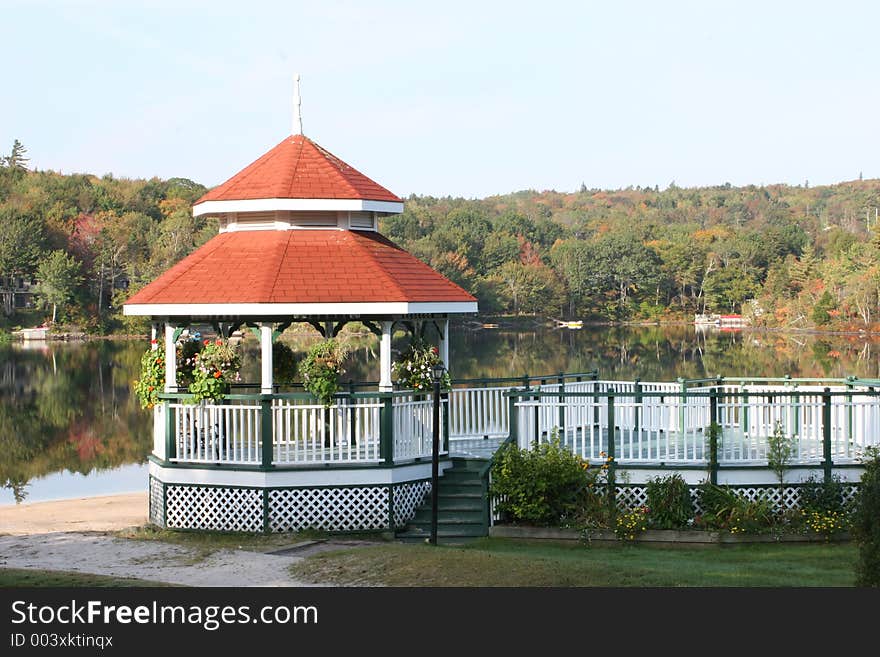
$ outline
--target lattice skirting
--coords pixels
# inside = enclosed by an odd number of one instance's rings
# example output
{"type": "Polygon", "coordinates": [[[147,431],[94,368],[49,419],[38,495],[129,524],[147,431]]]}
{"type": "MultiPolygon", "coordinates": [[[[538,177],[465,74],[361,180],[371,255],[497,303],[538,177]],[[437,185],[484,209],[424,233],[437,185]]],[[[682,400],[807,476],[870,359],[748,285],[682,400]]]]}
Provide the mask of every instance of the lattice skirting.
{"type": "Polygon", "coordinates": [[[411,482],[395,486],[393,493],[393,520],[395,528],[401,528],[410,520],[415,516],[416,508],[424,501],[431,490],[431,480],[411,482]]]}
{"type": "Polygon", "coordinates": [[[236,532],[285,532],[309,529],[338,532],[386,530],[403,526],[415,515],[415,510],[430,490],[430,481],[417,481],[391,485],[278,488],[269,489],[182,484],[166,484],[151,476],[150,481],[150,521],[160,527],[236,532]]]}
{"type": "Polygon", "coordinates": [[[165,527],[164,500],[164,484],[157,479],[151,476],[149,484],[149,519],[152,523],[161,527],[165,527]]]}
{"type": "MultiPolygon", "coordinates": [[[[786,485],[781,489],[776,485],[734,486],[729,487],[738,495],[754,502],[761,496],[765,496],[773,505],[777,512],[800,507],[799,489],[802,485],[786,485]]],[[[629,510],[647,504],[647,485],[621,485],[615,487],[615,500],[620,510],[629,510]]],[[[858,488],[858,484],[842,484],[842,491],[844,505],[850,502],[854,499],[858,488]]],[[[698,488],[691,486],[690,491],[695,511],[701,512],[698,488]]]]}

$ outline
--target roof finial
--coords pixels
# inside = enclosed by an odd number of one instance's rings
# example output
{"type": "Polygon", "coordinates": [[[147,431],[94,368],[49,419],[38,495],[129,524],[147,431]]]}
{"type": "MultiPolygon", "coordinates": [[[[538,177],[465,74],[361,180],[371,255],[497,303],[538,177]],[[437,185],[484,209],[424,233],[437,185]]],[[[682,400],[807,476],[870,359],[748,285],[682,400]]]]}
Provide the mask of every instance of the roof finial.
{"type": "Polygon", "coordinates": [[[294,107],[293,135],[303,135],[301,108],[300,83],[300,76],[298,72],[295,76],[294,107]]]}

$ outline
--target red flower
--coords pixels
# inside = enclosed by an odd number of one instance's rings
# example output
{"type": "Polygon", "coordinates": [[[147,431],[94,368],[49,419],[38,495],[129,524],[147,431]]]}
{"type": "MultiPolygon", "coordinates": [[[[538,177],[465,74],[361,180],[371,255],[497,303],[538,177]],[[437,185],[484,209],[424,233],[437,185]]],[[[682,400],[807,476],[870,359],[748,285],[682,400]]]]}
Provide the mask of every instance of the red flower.
{"type": "Polygon", "coordinates": [[[203,341],[203,344],[206,346],[210,344],[210,340],[207,339],[203,341]]]}
{"type": "Polygon", "coordinates": [[[432,347],[431,349],[432,353],[437,354],[439,353],[437,347],[432,347]]]}
{"type": "Polygon", "coordinates": [[[157,344],[158,342],[158,340],[156,339],[151,339],[150,343],[153,344],[157,344]]]}
{"type": "Polygon", "coordinates": [[[223,375],[222,374],[219,370],[214,372],[214,378],[219,378],[223,375]]]}
{"type": "Polygon", "coordinates": [[[159,358],[157,358],[155,362],[157,363],[155,364],[161,364],[161,359],[159,358]]]}
{"type": "Polygon", "coordinates": [[[216,339],[215,341],[215,345],[220,346],[223,344],[222,340],[220,339],[216,339]]]}

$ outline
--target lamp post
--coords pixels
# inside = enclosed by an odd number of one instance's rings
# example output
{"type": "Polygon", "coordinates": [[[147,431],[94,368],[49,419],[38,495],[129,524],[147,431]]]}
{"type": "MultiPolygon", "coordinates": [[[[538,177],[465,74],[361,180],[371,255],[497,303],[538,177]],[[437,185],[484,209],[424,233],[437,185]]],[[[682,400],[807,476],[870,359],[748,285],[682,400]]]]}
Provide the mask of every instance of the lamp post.
{"type": "Polygon", "coordinates": [[[439,479],[439,438],[440,416],[440,399],[441,381],[446,370],[443,364],[439,363],[432,367],[433,387],[433,409],[432,454],[432,484],[431,493],[432,499],[430,544],[437,546],[439,479]]]}

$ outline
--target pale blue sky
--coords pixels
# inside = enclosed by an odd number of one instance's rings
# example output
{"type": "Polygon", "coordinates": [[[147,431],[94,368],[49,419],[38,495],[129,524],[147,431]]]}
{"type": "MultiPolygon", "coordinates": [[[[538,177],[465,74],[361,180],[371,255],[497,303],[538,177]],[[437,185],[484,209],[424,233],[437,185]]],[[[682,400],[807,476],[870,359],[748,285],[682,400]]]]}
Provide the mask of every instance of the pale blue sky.
{"type": "Polygon", "coordinates": [[[880,3],[871,1],[601,2],[479,2],[204,1],[0,0],[3,98],[0,104],[0,152],[7,153],[15,137],[25,143],[34,168],[122,177],[183,176],[212,187],[223,181],[291,133],[293,74],[302,73],[304,133],[395,193],[481,197],[524,189],[575,191],[579,186],[608,187],[763,183],[822,184],[880,175],[880,84],[880,3]]]}

